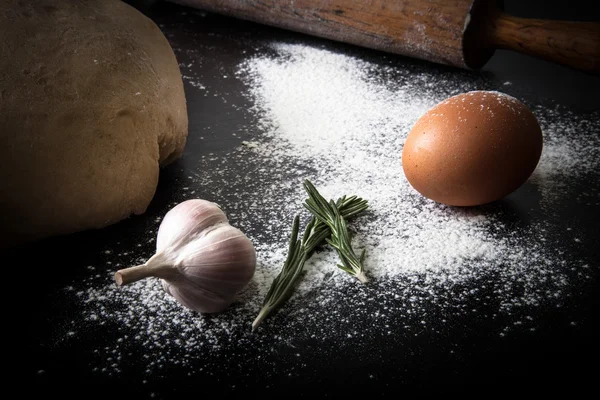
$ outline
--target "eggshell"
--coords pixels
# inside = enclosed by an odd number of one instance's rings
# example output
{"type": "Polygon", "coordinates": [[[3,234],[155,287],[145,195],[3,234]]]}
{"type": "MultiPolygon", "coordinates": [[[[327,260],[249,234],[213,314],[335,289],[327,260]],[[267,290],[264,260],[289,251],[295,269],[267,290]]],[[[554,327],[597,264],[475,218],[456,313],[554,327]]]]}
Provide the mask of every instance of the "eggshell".
{"type": "Polygon", "coordinates": [[[406,139],[402,153],[402,166],[407,180],[422,195],[440,203],[456,206],[470,206],[481,205],[501,199],[514,191],[527,181],[539,162],[543,145],[542,131],[535,116],[527,106],[512,96],[494,91],[472,91],[448,98],[426,112],[413,126],[406,139]]]}

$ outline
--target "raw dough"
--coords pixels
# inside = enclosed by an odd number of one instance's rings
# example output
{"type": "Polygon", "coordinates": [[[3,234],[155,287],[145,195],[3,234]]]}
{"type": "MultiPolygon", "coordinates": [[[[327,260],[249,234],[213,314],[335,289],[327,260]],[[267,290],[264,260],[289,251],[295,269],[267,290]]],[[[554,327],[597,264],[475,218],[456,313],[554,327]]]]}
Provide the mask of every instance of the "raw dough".
{"type": "Polygon", "coordinates": [[[106,227],[132,215],[144,213],[154,195],[159,177],[159,168],[180,157],[186,142],[188,121],[182,78],[173,50],[159,28],[138,10],[118,0],[31,1],[3,0],[0,4],[0,150],[0,248],[53,236],[106,227]]]}

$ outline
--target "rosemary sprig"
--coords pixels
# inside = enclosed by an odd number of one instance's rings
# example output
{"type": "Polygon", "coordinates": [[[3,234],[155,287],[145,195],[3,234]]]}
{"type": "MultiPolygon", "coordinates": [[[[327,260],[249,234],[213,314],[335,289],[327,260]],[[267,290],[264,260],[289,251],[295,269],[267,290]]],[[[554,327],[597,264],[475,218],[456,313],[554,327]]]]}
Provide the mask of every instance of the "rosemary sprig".
{"type": "MultiPolygon", "coordinates": [[[[307,252],[310,257],[316,248],[331,235],[331,230],[327,224],[313,216],[309,222],[307,229],[303,238],[303,244],[306,248],[307,252]]],[[[344,196],[339,198],[335,204],[340,214],[344,219],[348,219],[362,212],[368,208],[368,201],[356,196],[348,197],[344,196]]]]}
{"type": "Polygon", "coordinates": [[[320,194],[311,182],[307,180],[304,183],[304,187],[310,197],[303,204],[320,222],[327,225],[331,231],[331,237],[325,239],[337,252],[341,260],[342,264],[338,264],[339,268],[356,277],[365,284],[368,280],[364,272],[363,263],[365,255],[365,250],[362,251],[360,257],[356,255],[351,245],[351,238],[347,228],[346,222],[336,203],[332,201],[327,202],[320,194]]]}
{"type": "Polygon", "coordinates": [[[274,310],[287,300],[291,294],[292,288],[303,269],[304,264],[307,258],[307,253],[301,241],[297,239],[299,228],[299,216],[296,215],[293,223],[291,237],[289,243],[288,255],[279,274],[274,280],[265,298],[261,309],[258,315],[252,324],[252,331],[254,331],[261,322],[274,310]]]}
{"type": "MultiPolygon", "coordinates": [[[[301,240],[298,240],[299,224],[299,215],[294,218],[287,257],[280,272],[273,282],[263,302],[261,310],[252,325],[252,332],[272,312],[288,299],[291,295],[293,287],[302,272],[305,262],[314,252],[316,248],[331,236],[331,230],[328,225],[314,216],[309,220],[301,240]]],[[[368,208],[368,202],[356,196],[347,197],[343,196],[334,204],[342,217],[348,219],[360,213],[368,208]]]]}

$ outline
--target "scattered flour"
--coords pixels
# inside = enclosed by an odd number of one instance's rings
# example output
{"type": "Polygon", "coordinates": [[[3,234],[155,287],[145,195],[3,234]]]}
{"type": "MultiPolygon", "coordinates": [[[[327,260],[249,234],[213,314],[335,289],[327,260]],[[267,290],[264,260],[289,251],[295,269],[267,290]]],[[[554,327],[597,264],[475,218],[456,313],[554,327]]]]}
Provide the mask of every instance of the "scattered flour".
{"type": "MultiPolygon", "coordinates": [[[[598,114],[585,119],[555,106],[537,106],[533,109],[544,131],[545,145],[540,165],[523,190],[535,192],[535,203],[519,204],[518,193],[497,204],[466,209],[443,206],[423,198],[410,187],[401,170],[402,144],[410,128],[426,110],[451,95],[495,86],[486,80],[458,74],[420,71],[392,64],[382,65],[322,48],[288,43],[273,43],[265,52],[268,56],[253,56],[243,61],[236,72],[227,76],[243,82],[251,107],[244,142],[230,152],[205,155],[198,162],[197,171],[182,184],[189,189],[178,194],[172,205],[204,192],[223,207],[232,224],[241,228],[254,241],[259,258],[255,277],[230,310],[220,315],[202,316],[185,309],[164,293],[158,281],[152,279],[116,289],[111,276],[117,268],[140,263],[153,254],[125,250],[103,255],[110,264],[94,266],[88,279],[65,290],[81,304],[82,319],[74,319],[63,340],[69,341],[107,325],[119,338],[97,346],[97,371],[117,375],[135,358],[149,375],[204,360],[205,368],[186,372],[207,374],[228,356],[229,369],[242,371],[249,353],[254,363],[261,363],[266,378],[284,368],[290,375],[302,370],[307,364],[282,359],[281,347],[288,349],[290,357],[308,357],[305,343],[315,343],[322,356],[336,357],[340,348],[368,348],[386,336],[400,342],[425,331],[442,336],[446,326],[459,326],[473,316],[488,320],[498,336],[508,335],[514,330],[536,330],[536,309],[561,306],[570,290],[589,275],[588,261],[567,256],[566,244],[557,242],[556,233],[566,229],[547,217],[567,199],[573,208],[597,201],[598,185],[590,185],[578,199],[566,191],[568,181],[585,180],[586,174],[598,168],[600,128],[598,114]],[[350,222],[356,249],[366,248],[365,270],[371,281],[367,286],[336,268],[337,256],[331,249],[323,248],[306,263],[305,274],[291,299],[252,334],[249,328],[273,279],[278,274],[286,255],[292,220],[297,213],[307,222],[302,181],[309,178],[326,198],[355,194],[370,201],[368,211],[350,222]]],[[[153,242],[160,220],[156,220],[140,247],[153,242]]],[[[200,81],[186,77],[190,90],[207,90],[200,81]]],[[[185,77],[191,76],[191,60],[180,64],[185,77]]],[[[376,358],[383,352],[372,349],[367,353],[376,358]]]]}

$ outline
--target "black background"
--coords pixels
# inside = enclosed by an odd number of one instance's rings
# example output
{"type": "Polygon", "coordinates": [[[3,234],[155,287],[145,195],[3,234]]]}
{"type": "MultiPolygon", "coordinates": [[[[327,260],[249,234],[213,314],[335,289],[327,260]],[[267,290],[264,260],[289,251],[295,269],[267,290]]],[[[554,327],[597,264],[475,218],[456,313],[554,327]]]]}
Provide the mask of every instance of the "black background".
{"type": "MultiPolygon", "coordinates": [[[[360,363],[360,354],[349,355],[345,360],[312,358],[315,368],[303,377],[288,379],[271,370],[265,379],[259,370],[254,372],[255,382],[245,381],[234,390],[217,379],[187,379],[177,371],[153,384],[139,387],[133,373],[115,378],[98,377],[90,371],[84,355],[86,347],[98,338],[89,337],[67,353],[54,351],[46,346],[47,334],[55,322],[76,311],[73,305],[53,303],[54,293],[68,282],[86,276],[80,267],[94,261],[89,254],[97,254],[103,243],[117,235],[125,247],[129,238],[144,232],[150,220],[162,215],[187,167],[185,155],[207,153],[237,146],[237,139],[225,134],[239,123],[234,114],[220,119],[222,104],[201,98],[185,84],[189,110],[198,110],[190,115],[190,139],[183,159],[162,170],[157,193],[146,215],[135,217],[107,229],[50,239],[9,251],[4,256],[9,298],[6,302],[7,314],[4,328],[18,340],[26,339],[24,345],[12,340],[6,344],[6,353],[14,356],[20,389],[46,395],[55,394],[70,398],[121,397],[164,398],[178,395],[219,396],[232,393],[239,397],[258,395],[283,397],[289,394],[327,396],[355,394],[360,387],[366,397],[416,397],[453,392],[480,397],[565,394],[575,398],[594,388],[598,378],[598,261],[598,239],[591,241],[585,255],[592,261],[592,279],[576,292],[564,309],[540,316],[540,325],[535,334],[516,334],[508,341],[486,335],[485,324],[475,319],[449,333],[460,348],[459,356],[445,358],[439,350],[445,346],[433,336],[424,335],[406,348],[396,347],[376,363],[360,363]],[[220,130],[201,143],[193,138],[206,134],[202,127],[206,124],[218,125],[220,130]],[[375,370],[379,377],[376,381],[362,379],[359,371],[375,370]],[[575,328],[565,328],[573,318],[584,322],[575,328]],[[272,379],[269,391],[263,389],[268,379],[272,379]],[[51,373],[38,374],[41,365],[51,373]]],[[[498,82],[509,81],[531,97],[550,98],[581,112],[600,109],[600,78],[591,75],[515,53],[499,50],[482,70],[474,73],[498,82]]],[[[187,24],[188,18],[180,18],[182,7],[166,3],[147,1],[130,1],[159,24],[164,24],[172,38],[178,38],[177,28],[195,29],[204,34],[215,32],[220,34],[217,44],[223,48],[213,53],[213,65],[209,62],[200,67],[209,70],[216,65],[225,66],[239,62],[244,37],[261,38],[291,37],[313,43],[322,40],[217,15],[205,16],[198,25],[187,24]]],[[[505,10],[510,14],[526,17],[583,20],[599,20],[592,2],[505,1],[505,10]]],[[[597,227],[598,210],[584,217],[564,215],[586,225],[580,228],[592,236],[597,227]]],[[[377,58],[381,53],[342,44],[332,44],[340,51],[377,58]]],[[[454,69],[392,55],[398,62],[446,72],[454,69]]],[[[231,370],[222,376],[235,380],[235,371],[231,370]]],[[[205,43],[210,43],[211,35],[203,35],[205,43]]],[[[237,87],[223,88],[233,94],[237,87]]],[[[248,349],[249,358],[255,355],[248,349]]]]}

